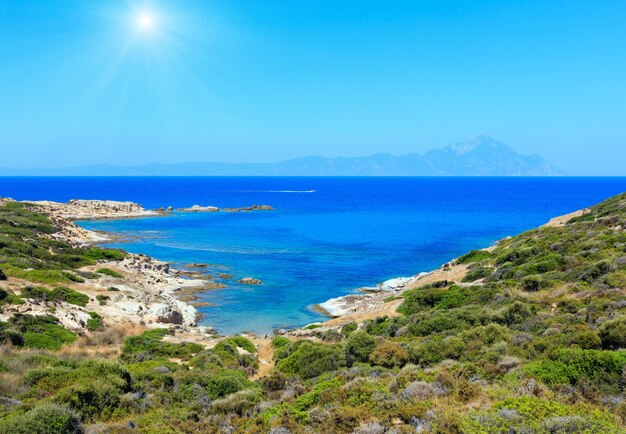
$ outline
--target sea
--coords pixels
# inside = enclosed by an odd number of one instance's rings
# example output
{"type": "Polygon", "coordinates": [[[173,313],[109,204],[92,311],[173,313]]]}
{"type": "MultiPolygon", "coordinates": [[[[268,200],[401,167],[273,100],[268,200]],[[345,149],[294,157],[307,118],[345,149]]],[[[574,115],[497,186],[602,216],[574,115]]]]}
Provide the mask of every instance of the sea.
{"type": "Polygon", "coordinates": [[[82,227],[121,235],[116,242],[105,246],[149,255],[182,268],[191,263],[209,264],[202,271],[213,275],[230,274],[232,279],[217,279],[228,286],[199,294],[199,301],[204,302],[202,323],[226,334],[250,331],[260,334],[324,320],[311,306],[396,277],[413,275],[434,269],[471,249],[484,248],[505,237],[514,235],[547,222],[550,218],[587,207],[626,190],[626,177],[508,177],[504,178],[454,177],[0,177],[0,196],[23,200],[105,199],[137,202],[147,208],[204,206],[241,207],[257,204],[271,205],[276,210],[241,213],[194,213],[174,212],[169,216],[119,220],[78,222],[82,227]],[[236,282],[244,276],[262,280],[262,285],[243,285],[236,282]]]}

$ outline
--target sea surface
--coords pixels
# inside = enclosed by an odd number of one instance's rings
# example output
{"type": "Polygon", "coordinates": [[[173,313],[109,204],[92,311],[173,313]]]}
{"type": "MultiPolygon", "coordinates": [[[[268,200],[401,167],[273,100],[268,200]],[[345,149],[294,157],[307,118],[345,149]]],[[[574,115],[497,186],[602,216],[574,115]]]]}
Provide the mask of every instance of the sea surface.
{"type": "Polygon", "coordinates": [[[175,213],[171,216],[120,220],[79,222],[83,227],[123,234],[126,241],[108,245],[137,253],[142,253],[182,266],[189,263],[212,264],[205,272],[232,274],[236,279],[226,280],[227,288],[200,294],[200,300],[213,305],[201,308],[204,323],[225,334],[248,331],[265,333],[277,328],[300,326],[325,319],[309,306],[397,276],[408,276],[433,269],[471,249],[489,246],[497,240],[543,224],[552,217],[586,207],[626,190],[626,178],[408,178],[210,177],[168,178],[164,177],[104,178],[8,178],[0,178],[0,196],[24,200],[106,199],[138,202],[147,208],[204,206],[237,207],[259,204],[271,204],[276,211],[243,213],[175,213]],[[235,280],[246,276],[261,279],[264,283],[258,286],[239,285],[235,280]]]}

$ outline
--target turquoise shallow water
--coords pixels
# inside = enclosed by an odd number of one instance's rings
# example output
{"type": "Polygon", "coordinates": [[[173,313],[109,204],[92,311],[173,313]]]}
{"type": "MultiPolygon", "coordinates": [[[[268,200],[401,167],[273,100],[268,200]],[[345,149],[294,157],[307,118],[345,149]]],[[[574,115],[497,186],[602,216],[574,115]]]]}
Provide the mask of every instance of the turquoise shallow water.
{"type": "Polygon", "coordinates": [[[166,217],[108,221],[80,222],[87,228],[122,233],[132,237],[131,242],[111,245],[134,252],[147,254],[179,265],[194,262],[214,264],[208,272],[228,272],[237,278],[248,276],[263,279],[262,286],[244,286],[228,280],[228,288],[204,293],[200,299],[216,305],[201,309],[205,315],[204,322],[226,334],[247,330],[264,333],[276,328],[303,325],[323,318],[308,306],[393,277],[409,275],[430,270],[470,249],[484,247],[505,236],[515,234],[543,223],[552,217],[585,207],[626,190],[626,178],[0,178],[0,195],[26,200],[47,199],[65,201],[72,198],[126,200],[136,201],[150,208],[164,206],[187,207],[195,204],[228,207],[265,203],[275,207],[277,211],[252,213],[179,213],[166,217]]]}

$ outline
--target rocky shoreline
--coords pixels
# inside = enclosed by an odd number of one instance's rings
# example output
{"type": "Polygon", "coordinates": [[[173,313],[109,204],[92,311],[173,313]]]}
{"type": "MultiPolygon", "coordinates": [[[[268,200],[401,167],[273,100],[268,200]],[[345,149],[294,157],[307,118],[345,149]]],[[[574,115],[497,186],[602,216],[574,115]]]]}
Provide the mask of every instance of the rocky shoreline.
{"type": "MultiPolygon", "coordinates": [[[[73,285],[74,288],[90,296],[90,301],[85,310],[70,304],[64,304],[55,314],[63,325],[74,330],[84,330],[89,316],[86,311],[97,312],[105,321],[111,324],[134,324],[149,327],[175,327],[184,335],[215,335],[214,329],[196,325],[200,315],[195,306],[203,306],[202,302],[197,302],[196,294],[207,290],[222,288],[226,285],[214,281],[211,276],[199,271],[175,270],[166,263],[147,256],[127,253],[127,257],[121,261],[98,261],[98,265],[81,268],[80,272],[87,277],[84,283],[73,285]],[[98,275],[97,270],[103,268],[112,270],[114,276],[98,275]]],[[[434,271],[418,274],[414,276],[391,279],[372,287],[358,288],[360,292],[334,298],[309,307],[328,317],[327,322],[315,323],[324,328],[335,328],[347,323],[383,316],[394,316],[402,295],[407,290],[442,280],[460,282],[467,272],[467,266],[452,260],[434,271]]],[[[110,241],[111,234],[87,230],[75,224],[73,220],[111,219],[145,217],[166,215],[167,211],[145,209],[140,205],[130,202],[71,200],[65,204],[48,201],[26,202],[36,211],[44,214],[50,219],[57,230],[49,237],[67,242],[74,246],[84,247],[110,241]]],[[[6,309],[2,316],[6,317],[15,313],[46,315],[50,307],[30,299],[27,303],[6,309]]],[[[586,209],[550,220],[545,226],[558,226],[565,219],[584,214],[586,209]]],[[[249,208],[224,209],[225,212],[267,210],[272,207],[255,205],[249,208]]],[[[263,284],[260,280],[248,277],[237,280],[242,284],[254,285],[263,284]]],[[[307,330],[300,328],[285,333],[297,335],[307,335],[307,330]]],[[[189,268],[204,269],[207,264],[189,264],[189,268]]],[[[193,207],[183,211],[190,212],[210,212],[193,207]]],[[[0,197],[0,206],[14,200],[0,197]]],[[[13,280],[8,283],[16,287],[25,283],[13,280]]],[[[234,276],[224,274],[219,277],[231,278],[234,276]]]]}
{"type": "MultiPolygon", "coordinates": [[[[320,323],[313,323],[319,327],[314,330],[306,330],[306,326],[286,333],[299,336],[313,335],[326,329],[337,328],[351,322],[357,322],[382,316],[397,316],[396,310],[400,303],[402,294],[408,290],[439,281],[447,281],[460,283],[468,270],[467,265],[457,263],[457,257],[433,271],[420,273],[410,277],[401,277],[388,280],[373,287],[358,288],[359,293],[354,293],[330,299],[318,304],[310,305],[311,309],[329,318],[328,320],[320,323]]],[[[547,227],[560,227],[573,218],[587,214],[590,209],[584,209],[553,218],[542,226],[547,227]]],[[[487,251],[492,251],[496,245],[483,249],[487,251]]]]}
{"type": "Polygon", "coordinates": [[[349,294],[331,299],[311,306],[312,309],[332,319],[349,319],[356,315],[384,313],[389,313],[387,307],[393,304],[396,299],[401,296],[403,292],[439,280],[460,280],[466,271],[466,267],[452,261],[431,272],[423,272],[411,277],[403,277],[391,279],[381,283],[372,288],[359,288],[360,293],[349,294]]]}

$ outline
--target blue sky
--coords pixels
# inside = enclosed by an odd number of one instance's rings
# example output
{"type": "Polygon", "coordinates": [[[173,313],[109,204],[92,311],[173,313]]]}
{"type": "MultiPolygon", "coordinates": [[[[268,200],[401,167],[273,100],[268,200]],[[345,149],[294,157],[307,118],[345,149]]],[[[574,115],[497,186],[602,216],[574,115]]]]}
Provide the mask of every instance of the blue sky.
{"type": "Polygon", "coordinates": [[[0,0],[0,167],[60,167],[93,163],[135,164],[147,162],[214,161],[271,161],[307,155],[353,156],[384,152],[396,154],[422,152],[485,132],[523,153],[539,153],[572,174],[626,174],[626,1],[486,1],[219,0],[119,1],[89,0],[0,0]],[[148,13],[154,22],[151,28],[141,28],[137,20],[148,13]]]}

